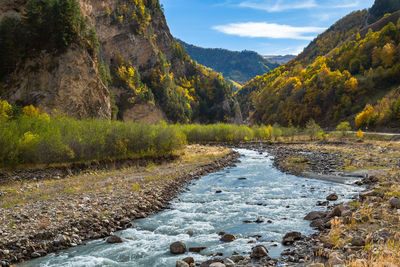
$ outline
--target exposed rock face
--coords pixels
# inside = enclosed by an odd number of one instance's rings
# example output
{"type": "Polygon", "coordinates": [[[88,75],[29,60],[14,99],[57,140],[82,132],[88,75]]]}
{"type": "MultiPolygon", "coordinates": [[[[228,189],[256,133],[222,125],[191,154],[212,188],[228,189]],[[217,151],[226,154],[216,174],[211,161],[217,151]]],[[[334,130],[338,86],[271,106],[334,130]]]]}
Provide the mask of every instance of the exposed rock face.
{"type": "Polygon", "coordinates": [[[138,104],[129,109],[124,112],[123,116],[123,120],[126,121],[142,122],[143,123],[155,124],[159,122],[161,120],[166,121],[168,120],[164,112],[158,107],[152,104],[138,104]]]}
{"type": "MultiPolygon", "coordinates": [[[[5,83],[5,94],[1,93],[0,97],[5,98],[10,102],[24,105],[31,104],[42,107],[46,112],[50,112],[55,108],[60,112],[77,118],[88,117],[112,118],[110,90],[115,97],[116,104],[119,108],[119,119],[153,123],[166,119],[166,110],[171,108],[160,107],[165,100],[158,100],[157,105],[134,103],[127,101],[130,97],[129,92],[122,92],[118,85],[112,84],[107,88],[100,80],[97,73],[98,65],[83,48],[76,45],[68,49],[65,53],[55,56],[43,51],[40,55],[20,62],[11,77],[5,83]]],[[[162,9],[147,6],[151,16],[151,21],[140,34],[125,13],[124,23],[119,23],[115,15],[121,7],[117,0],[76,0],[80,3],[81,12],[85,18],[88,28],[94,28],[100,43],[100,50],[98,58],[104,60],[105,64],[115,68],[119,57],[130,63],[139,71],[142,78],[147,77],[158,67],[160,54],[164,55],[166,61],[170,66],[170,74],[175,77],[184,77],[193,71],[190,59],[178,59],[174,45],[175,41],[169,30],[162,9]]],[[[242,119],[240,109],[233,95],[225,95],[214,104],[208,107],[211,113],[219,112],[224,114],[227,122],[240,123],[242,119]]],[[[0,20],[5,16],[19,16],[28,0],[2,0],[0,7],[0,20]]],[[[169,88],[162,88],[168,91],[169,88]]],[[[151,85],[147,84],[151,90],[151,85]]]]}
{"type": "Polygon", "coordinates": [[[10,102],[25,105],[31,104],[43,108],[46,112],[51,113],[55,110],[77,118],[92,117],[111,118],[111,113],[110,96],[108,90],[97,76],[95,63],[86,50],[76,45],[72,45],[65,53],[58,56],[54,56],[46,52],[42,52],[40,57],[28,60],[16,69],[8,85],[11,90],[7,93],[6,97],[10,102]]]}
{"type": "Polygon", "coordinates": [[[6,16],[20,16],[20,13],[25,5],[27,1],[28,0],[2,0],[0,3],[0,21],[6,16]]]}

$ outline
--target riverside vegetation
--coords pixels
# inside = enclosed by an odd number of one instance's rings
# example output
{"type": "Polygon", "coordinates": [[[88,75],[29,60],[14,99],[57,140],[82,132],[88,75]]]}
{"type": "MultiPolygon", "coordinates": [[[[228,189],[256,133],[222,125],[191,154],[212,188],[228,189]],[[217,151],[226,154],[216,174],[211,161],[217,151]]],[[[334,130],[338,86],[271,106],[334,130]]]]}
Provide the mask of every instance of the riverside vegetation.
{"type": "Polygon", "coordinates": [[[258,126],[249,127],[242,125],[219,124],[209,125],[192,124],[188,125],[169,125],[164,122],[153,125],[147,125],[130,122],[124,122],[95,119],[77,120],[62,115],[50,116],[33,106],[19,107],[12,107],[6,100],[0,101],[0,164],[4,167],[21,164],[43,164],[88,161],[108,159],[134,158],[148,156],[157,157],[170,154],[180,149],[186,144],[217,142],[223,142],[236,143],[244,141],[255,141],[276,140],[280,138],[293,139],[296,135],[307,134],[313,139],[326,138],[325,132],[312,120],[303,131],[294,127],[282,127],[278,125],[258,126]]]}
{"type": "MultiPolygon", "coordinates": [[[[173,154],[177,150],[181,149],[185,144],[214,143],[237,143],[249,141],[290,141],[302,139],[318,140],[327,139],[329,135],[314,121],[310,120],[304,129],[293,127],[282,127],[277,124],[271,125],[252,126],[225,124],[202,125],[198,124],[175,124],[169,125],[162,121],[155,125],[148,125],[130,122],[124,122],[95,119],[78,120],[61,115],[49,116],[33,106],[19,107],[13,107],[4,100],[0,101],[0,166],[5,167],[28,164],[44,164],[78,162],[109,159],[117,159],[147,157],[160,157],[173,154]]],[[[355,136],[346,132],[351,130],[349,122],[343,122],[337,126],[337,132],[332,132],[331,136],[355,136]]],[[[363,138],[364,134],[360,131],[357,136],[363,138]]],[[[373,139],[374,135],[365,135],[373,139]]]]}

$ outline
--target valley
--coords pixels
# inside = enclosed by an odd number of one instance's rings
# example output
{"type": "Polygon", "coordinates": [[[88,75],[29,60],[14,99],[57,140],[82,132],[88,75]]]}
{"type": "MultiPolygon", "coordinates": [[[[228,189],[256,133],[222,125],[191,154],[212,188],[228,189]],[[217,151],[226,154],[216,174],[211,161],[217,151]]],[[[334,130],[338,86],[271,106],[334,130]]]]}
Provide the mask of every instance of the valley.
{"type": "Polygon", "coordinates": [[[111,0],[3,0],[0,8],[0,267],[29,266],[242,267],[290,266],[307,267],[398,267],[400,253],[400,2],[396,0],[375,0],[352,3],[334,0],[335,4],[312,1],[232,1],[211,3],[207,1],[111,0]]]}

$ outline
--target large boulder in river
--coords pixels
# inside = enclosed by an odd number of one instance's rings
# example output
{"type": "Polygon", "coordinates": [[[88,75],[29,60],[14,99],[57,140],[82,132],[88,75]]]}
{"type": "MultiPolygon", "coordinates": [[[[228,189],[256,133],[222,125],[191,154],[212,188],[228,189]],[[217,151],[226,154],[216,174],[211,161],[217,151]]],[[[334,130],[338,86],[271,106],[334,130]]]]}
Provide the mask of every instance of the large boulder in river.
{"type": "Polygon", "coordinates": [[[334,201],[338,200],[338,195],[335,193],[333,193],[331,194],[326,197],[326,200],[330,201],[334,201]]]}
{"type": "Polygon", "coordinates": [[[224,242],[232,242],[236,239],[234,235],[228,234],[226,234],[222,236],[220,240],[224,242]]]}
{"type": "Polygon", "coordinates": [[[395,197],[393,197],[390,199],[390,203],[391,207],[392,207],[396,209],[400,209],[400,199],[395,197]]]}
{"type": "Polygon", "coordinates": [[[120,237],[115,235],[112,235],[110,236],[106,239],[107,244],[108,243],[113,244],[118,243],[122,243],[123,241],[124,240],[120,237]]]}
{"type": "Polygon", "coordinates": [[[288,245],[292,245],[295,241],[303,239],[302,238],[302,236],[300,232],[289,232],[283,237],[282,242],[282,244],[286,246],[288,245]]]}
{"type": "Polygon", "coordinates": [[[173,254],[177,254],[175,255],[182,254],[186,253],[187,249],[185,244],[183,242],[179,241],[175,242],[170,245],[170,252],[173,254]]]}
{"type": "Polygon", "coordinates": [[[253,248],[252,249],[251,258],[259,258],[266,257],[268,256],[268,252],[267,248],[261,245],[259,245],[253,248]]]}

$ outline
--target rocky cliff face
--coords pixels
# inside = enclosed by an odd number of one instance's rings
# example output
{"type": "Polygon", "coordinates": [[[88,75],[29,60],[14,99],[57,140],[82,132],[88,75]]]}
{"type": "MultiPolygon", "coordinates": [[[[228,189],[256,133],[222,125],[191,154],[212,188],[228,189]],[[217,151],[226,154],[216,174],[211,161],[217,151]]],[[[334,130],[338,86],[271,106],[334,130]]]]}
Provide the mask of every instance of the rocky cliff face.
{"type": "Polygon", "coordinates": [[[58,56],[43,52],[37,57],[27,60],[16,69],[7,85],[10,88],[5,95],[10,102],[22,105],[27,105],[32,104],[42,108],[46,113],[51,113],[55,110],[78,118],[91,117],[111,118],[110,94],[108,90],[98,77],[95,63],[86,50],[73,44],[65,53],[58,56]]]}
{"type": "MultiPolygon", "coordinates": [[[[151,109],[160,117],[167,118],[171,121],[200,121],[207,122],[211,120],[201,114],[205,106],[207,110],[216,110],[220,113],[218,117],[230,122],[241,122],[240,110],[230,88],[214,75],[195,64],[176,43],[169,31],[164,15],[157,0],[118,1],[114,0],[77,0],[88,29],[94,29],[100,44],[98,53],[90,54],[82,43],[73,45],[60,54],[43,51],[37,56],[24,55],[13,72],[3,82],[3,91],[0,83],[0,96],[14,103],[23,105],[30,104],[40,106],[48,112],[54,109],[78,118],[87,117],[100,117],[111,118],[113,109],[120,119],[140,120],[140,115],[135,118],[135,106],[150,103],[155,103],[151,109]],[[109,83],[98,77],[100,61],[109,71],[110,79],[109,83]],[[123,65],[127,68],[126,74],[122,79],[117,70],[123,65]],[[137,97],[138,92],[150,91],[144,100],[137,97]],[[176,113],[186,113],[184,117],[176,113]]],[[[20,17],[28,0],[2,0],[0,7],[0,19],[9,16],[20,17]]]]}

